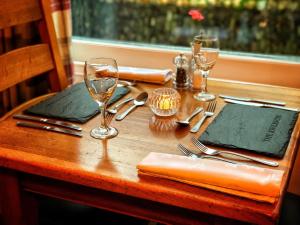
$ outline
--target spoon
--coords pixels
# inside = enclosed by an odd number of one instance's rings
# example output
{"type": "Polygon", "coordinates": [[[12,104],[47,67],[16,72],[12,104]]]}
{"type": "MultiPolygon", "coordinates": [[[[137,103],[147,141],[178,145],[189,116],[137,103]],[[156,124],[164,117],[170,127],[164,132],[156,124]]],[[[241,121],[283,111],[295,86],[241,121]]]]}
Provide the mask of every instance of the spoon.
{"type": "Polygon", "coordinates": [[[145,104],[147,100],[148,96],[148,93],[147,92],[143,92],[139,94],[133,102],[134,104],[131,106],[125,111],[121,114],[117,115],[116,118],[117,121],[123,120],[132,110],[138,106],[141,106],[145,104]]]}
{"type": "Polygon", "coordinates": [[[119,108],[124,104],[134,99],[131,97],[129,97],[125,99],[113,107],[114,108],[107,109],[108,112],[112,114],[116,114],[117,113],[119,108]]]}
{"type": "Polygon", "coordinates": [[[190,120],[204,109],[201,107],[197,107],[192,113],[190,116],[183,120],[177,121],[176,120],[177,124],[178,124],[182,126],[188,126],[190,124],[190,120]]]}

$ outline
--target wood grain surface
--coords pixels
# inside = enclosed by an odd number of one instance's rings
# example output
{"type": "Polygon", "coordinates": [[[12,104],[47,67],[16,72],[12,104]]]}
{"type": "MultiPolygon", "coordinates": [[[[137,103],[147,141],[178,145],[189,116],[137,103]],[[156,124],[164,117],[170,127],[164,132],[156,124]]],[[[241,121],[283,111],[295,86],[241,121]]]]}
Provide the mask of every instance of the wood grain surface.
{"type": "MultiPolygon", "coordinates": [[[[256,224],[275,224],[279,217],[280,208],[283,196],[285,192],[298,145],[300,123],[299,117],[293,132],[284,159],[271,159],[278,161],[280,165],[277,169],[285,171],[281,189],[281,196],[274,204],[262,203],[216,192],[168,180],[148,177],[138,175],[136,165],[151,151],[175,154],[181,154],[177,149],[177,144],[181,143],[195,149],[189,140],[194,136],[198,137],[218,113],[225,104],[221,98],[217,98],[217,107],[215,116],[207,120],[197,134],[190,133],[188,128],[177,127],[175,122],[177,118],[183,118],[190,114],[196,106],[206,107],[207,103],[199,102],[193,99],[191,91],[181,91],[182,102],[179,111],[175,117],[167,118],[161,118],[155,117],[148,106],[140,107],[130,114],[121,122],[113,120],[111,124],[119,130],[119,134],[116,138],[106,141],[94,139],[89,135],[90,130],[100,122],[98,115],[83,125],[83,134],[82,138],[28,128],[16,127],[16,120],[10,117],[0,123],[0,166],[16,171],[54,180],[59,180],[67,185],[78,185],[95,190],[107,191],[116,194],[170,206],[201,213],[217,218],[226,218],[256,224]]],[[[209,80],[208,87],[210,91],[216,94],[223,94],[285,101],[289,107],[300,107],[300,90],[296,89],[264,85],[255,85],[251,84],[218,80],[209,80]]],[[[131,87],[131,91],[128,95],[135,96],[142,91],[150,92],[160,86],[140,83],[135,87],[131,87]]],[[[267,159],[272,158],[240,150],[236,150],[242,153],[267,159]]],[[[48,195],[64,198],[62,192],[54,192],[48,195]]],[[[203,115],[201,114],[192,120],[192,125],[203,115]]],[[[27,182],[27,189],[34,188],[27,182]]],[[[126,206],[121,211],[126,214],[126,206]]],[[[258,166],[263,166],[252,162],[251,164],[258,166]]],[[[43,192],[43,188],[39,188],[40,192],[43,192]]],[[[159,221],[168,221],[160,218],[159,221]]],[[[127,214],[131,214],[129,210],[129,205],[127,214]]],[[[184,224],[181,220],[178,224],[184,224]]],[[[133,201],[132,204],[139,204],[133,201]]]]}

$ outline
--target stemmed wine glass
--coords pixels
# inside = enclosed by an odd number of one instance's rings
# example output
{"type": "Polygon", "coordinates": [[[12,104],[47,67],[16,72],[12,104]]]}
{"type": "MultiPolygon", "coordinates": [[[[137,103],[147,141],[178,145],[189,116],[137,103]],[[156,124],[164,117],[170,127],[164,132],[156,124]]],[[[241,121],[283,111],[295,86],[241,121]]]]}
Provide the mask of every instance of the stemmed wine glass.
{"type": "Polygon", "coordinates": [[[219,42],[217,37],[212,36],[208,36],[201,34],[203,35],[196,36],[193,41],[192,44],[193,55],[196,68],[196,70],[200,70],[202,77],[201,90],[200,92],[195,94],[194,98],[200,101],[209,101],[215,99],[215,95],[207,92],[207,79],[209,75],[210,72],[214,66],[218,57],[219,51],[219,42]]]}
{"type": "Polygon", "coordinates": [[[115,59],[109,58],[93,58],[85,61],[84,72],[84,77],[85,83],[89,92],[91,96],[98,104],[100,109],[101,116],[101,121],[100,126],[95,128],[91,130],[90,135],[95,138],[100,139],[108,139],[117,136],[118,132],[116,128],[111,127],[107,125],[105,117],[106,115],[106,106],[108,101],[113,94],[117,86],[118,78],[118,67],[115,59]]]}

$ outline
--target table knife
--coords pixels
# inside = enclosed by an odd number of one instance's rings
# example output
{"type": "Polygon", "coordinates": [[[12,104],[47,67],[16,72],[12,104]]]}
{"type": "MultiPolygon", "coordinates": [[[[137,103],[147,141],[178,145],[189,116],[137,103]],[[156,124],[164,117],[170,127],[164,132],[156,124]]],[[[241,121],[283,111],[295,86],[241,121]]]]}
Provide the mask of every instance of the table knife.
{"type": "Polygon", "coordinates": [[[254,102],[270,104],[278,105],[283,106],[287,103],[284,102],[276,101],[260,99],[250,98],[244,97],[240,97],[224,95],[220,94],[219,97],[229,99],[243,101],[250,102],[254,102]]]}
{"type": "Polygon", "coordinates": [[[237,104],[252,106],[260,107],[273,108],[283,109],[286,110],[295,111],[299,112],[300,110],[300,109],[296,108],[292,108],[281,106],[269,104],[265,104],[259,103],[249,102],[234,100],[228,99],[224,99],[225,102],[237,104]]]}
{"type": "Polygon", "coordinates": [[[51,126],[47,125],[43,125],[35,123],[25,122],[19,122],[18,120],[17,125],[18,126],[27,127],[32,128],[46,130],[56,132],[72,135],[80,137],[82,137],[82,133],[75,131],[67,129],[51,126]]]}
{"type": "Polygon", "coordinates": [[[17,114],[19,115],[14,115],[13,118],[18,119],[22,119],[26,120],[40,122],[55,125],[80,131],[82,130],[82,128],[74,124],[67,122],[60,121],[52,119],[36,117],[25,115],[17,114]]]}

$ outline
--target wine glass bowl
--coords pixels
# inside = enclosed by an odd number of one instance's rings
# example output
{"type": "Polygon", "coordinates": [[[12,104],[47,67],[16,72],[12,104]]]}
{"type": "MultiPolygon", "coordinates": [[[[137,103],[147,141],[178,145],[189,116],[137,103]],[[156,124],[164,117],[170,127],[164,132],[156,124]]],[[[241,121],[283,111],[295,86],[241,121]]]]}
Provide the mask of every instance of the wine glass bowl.
{"type": "Polygon", "coordinates": [[[111,127],[107,125],[105,117],[106,115],[106,106],[108,101],[113,94],[117,86],[118,78],[118,68],[117,64],[115,60],[111,58],[93,58],[85,61],[84,72],[84,80],[89,93],[93,99],[99,105],[101,122],[99,126],[91,130],[91,136],[98,139],[108,139],[117,136],[118,132],[116,128],[111,127]]]}
{"type": "Polygon", "coordinates": [[[212,70],[215,64],[219,54],[219,43],[218,38],[213,36],[209,37],[204,35],[200,35],[195,37],[193,42],[191,43],[192,47],[194,62],[196,67],[195,70],[200,70],[200,72],[202,76],[201,91],[200,92],[195,94],[194,98],[200,101],[209,101],[215,99],[215,95],[208,93],[207,88],[207,79],[211,70],[212,70]]]}

